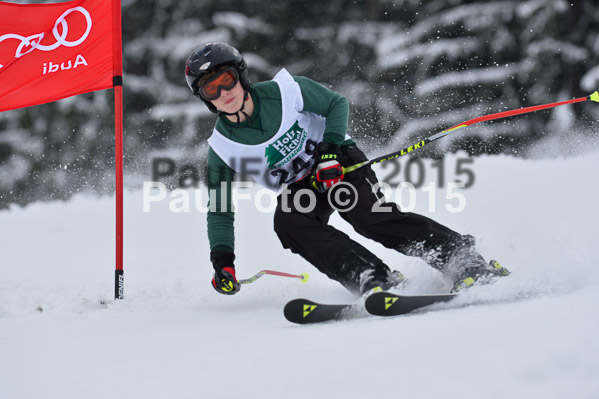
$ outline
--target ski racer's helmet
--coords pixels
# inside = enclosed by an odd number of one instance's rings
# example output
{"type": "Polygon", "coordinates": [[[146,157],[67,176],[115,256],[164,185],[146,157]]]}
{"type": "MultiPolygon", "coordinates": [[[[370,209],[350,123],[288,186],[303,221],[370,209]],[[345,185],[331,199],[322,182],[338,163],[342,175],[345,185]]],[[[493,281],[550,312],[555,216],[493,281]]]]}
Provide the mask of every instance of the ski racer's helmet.
{"type": "Polygon", "coordinates": [[[230,45],[222,42],[211,42],[200,46],[191,53],[186,62],[185,73],[187,83],[194,95],[202,99],[212,113],[218,112],[215,106],[209,101],[202,98],[198,90],[197,83],[202,77],[210,73],[216,68],[224,66],[232,66],[237,72],[239,76],[239,80],[244,91],[248,92],[251,84],[247,68],[247,64],[237,49],[230,45]]]}

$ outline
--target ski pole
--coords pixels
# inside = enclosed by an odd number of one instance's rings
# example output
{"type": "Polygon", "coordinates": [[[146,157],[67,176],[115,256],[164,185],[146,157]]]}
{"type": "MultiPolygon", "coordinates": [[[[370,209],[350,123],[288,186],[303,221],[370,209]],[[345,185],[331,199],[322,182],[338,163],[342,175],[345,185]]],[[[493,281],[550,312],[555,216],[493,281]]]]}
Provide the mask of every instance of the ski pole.
{"type": "Polygon", "coordinates": [[[375,164],[396,158],[409,153],[462,128],[481,122],[499,119],[508,117],[537,111],[557,107],[563,105],[588,101],[599,102],[599,92],[595,91],[594,93],[588,96],[569,100],[511,110],[491,114],[475,118],[458,124],[427,138],[419,142],[393,153],[389,154],[358,164],[343,168],[344,173],[349,173],[363,166],[370,164],[375,164]]]}
{"type": "Polygon", "coordinates": [[[308,273],[303,273],[300,275],[291,274],[287,273],[269,270],[262,270],[253,276],[247,279],[239,280],[238,281],[239,284],[249,284],[255,282],[256,280],[264,275],[272,275],[284,277],[296,278],[303,282],[307,282],[309,278],[308,273]]]}

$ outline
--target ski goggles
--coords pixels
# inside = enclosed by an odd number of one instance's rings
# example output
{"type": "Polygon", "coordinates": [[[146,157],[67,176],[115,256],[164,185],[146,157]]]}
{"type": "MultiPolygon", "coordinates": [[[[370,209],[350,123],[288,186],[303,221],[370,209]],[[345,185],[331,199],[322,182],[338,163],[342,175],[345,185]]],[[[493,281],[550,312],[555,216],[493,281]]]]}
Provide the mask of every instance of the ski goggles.
{"type": "Polygon", "coordinates": [[[218,99],[221,94],[221,90],[224,90],[228,91],[234,88],[239,80],[239,74],[233,67],[229,67],[218,74],[210,78],[198,87],[198,91],[201,97],[206,100],[211,101],[218,99]]]}

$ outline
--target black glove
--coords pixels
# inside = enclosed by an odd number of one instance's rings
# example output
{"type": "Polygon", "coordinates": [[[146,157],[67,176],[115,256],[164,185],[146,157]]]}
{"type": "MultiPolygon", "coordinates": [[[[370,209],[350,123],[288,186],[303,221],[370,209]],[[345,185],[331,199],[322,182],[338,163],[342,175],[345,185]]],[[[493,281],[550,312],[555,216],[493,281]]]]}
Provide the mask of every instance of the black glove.
{"type": "Polygon", "coordinates": [[[217,292],[227,295],[233,295],[240,290],[240,285],[237,281],[235,274],[234,262],[235,256],[232,252],[218,251],[211,251],[211,261],[215,270],[214,276],[212,280],[212,285],[217,292]]]}
{"type": "Polygon", "coordinates": [[[324,193],[335,184],[336,184],[344,180],[344,175],[343,168],[339,162],[341,155],[340,147],[334,143],[322,142],[317,145],[314,157],[315,163],[310,177],[312,186],[319,192],[324,193]]]}

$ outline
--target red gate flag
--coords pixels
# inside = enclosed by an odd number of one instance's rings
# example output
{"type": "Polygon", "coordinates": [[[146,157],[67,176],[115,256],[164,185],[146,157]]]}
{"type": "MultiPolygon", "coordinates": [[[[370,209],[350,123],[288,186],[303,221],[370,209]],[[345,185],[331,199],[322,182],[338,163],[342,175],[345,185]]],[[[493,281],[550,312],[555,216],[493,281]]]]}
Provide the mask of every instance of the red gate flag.
{"type": "Polygon", "coordinates": [[[114,12],[120,17],[120,2],[105,0],[75,0],[62,3],[42,4],[26,4],[22,5],[0,2],[0,112],[12,109],[36,105],[91,91],[113,88],[113,76],[121,76],[120,48],[115,50],[114,35],[121,34],[113,29],[114,12]],[[115,3],[118,3],[119,9],[114,11],[115,3]]]}
{"type": "Polygon", "coordinates": [[[20,5],[0,1],[0,112],[44,103],[91,91],[114,88],[115,106],[116,253],[115,284],[115,299],[123,299],[124,282],[123,259],[123,116],[122,71],[121,0],[74,0],[69,2],[46,4],[28,4],[20,5]]]}

